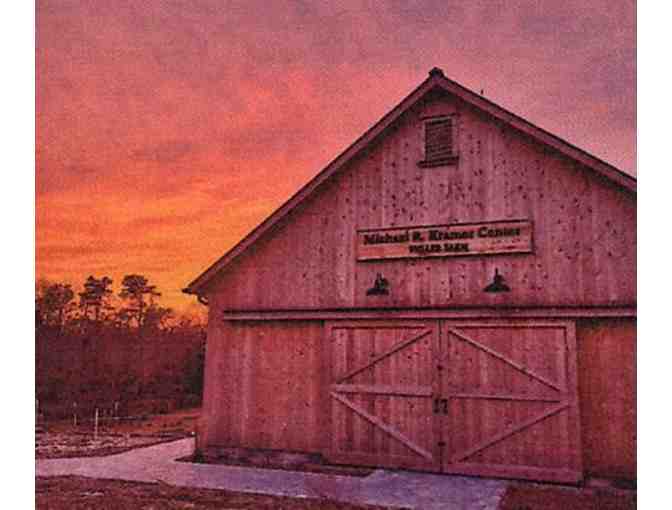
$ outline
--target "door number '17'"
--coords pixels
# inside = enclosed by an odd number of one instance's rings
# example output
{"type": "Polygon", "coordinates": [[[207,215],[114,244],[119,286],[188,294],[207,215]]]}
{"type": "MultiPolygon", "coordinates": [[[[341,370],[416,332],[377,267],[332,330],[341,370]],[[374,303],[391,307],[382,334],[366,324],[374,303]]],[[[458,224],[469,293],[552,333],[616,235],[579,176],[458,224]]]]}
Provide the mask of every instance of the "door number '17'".
{"type": "Polygon", "coordinates": [[[440,414],[442,413],[446,415],[448,414],[448,399],[446,398],[436,398],[434,399],[434,403],[433,410],[434,414],[440,414]]]}

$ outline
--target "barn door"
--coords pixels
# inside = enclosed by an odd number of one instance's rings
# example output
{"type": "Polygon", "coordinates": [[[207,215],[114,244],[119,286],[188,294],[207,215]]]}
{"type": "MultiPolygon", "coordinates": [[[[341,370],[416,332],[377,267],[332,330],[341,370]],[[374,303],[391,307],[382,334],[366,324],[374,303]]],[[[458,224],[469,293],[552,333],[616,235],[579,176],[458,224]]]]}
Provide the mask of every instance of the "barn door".
{"type": "Polygon", "coordinates": [[[452,473],[569,482],[581,480],[580,438],[577,399],[575,338],[573,323],[537,322],[462,323],[457,321],[442,321],[438,363],[441,369],[440,393],[444,412],[438,415],[442,437],[442,471],[452,473]]]}
{"type": "Polygon", "coordinates": [[[438,325],[435,321],[421,322],[339,322],[327,323],[327,348],[331,350],[331,383],[330,390],[331,420],[331,445],[328,457],[333,462],[367,465],[410,468],[434,471],[440,470],[437,430],[433,412],[433,396],[438,384],[433,368],[438,345],[438,325]]]}

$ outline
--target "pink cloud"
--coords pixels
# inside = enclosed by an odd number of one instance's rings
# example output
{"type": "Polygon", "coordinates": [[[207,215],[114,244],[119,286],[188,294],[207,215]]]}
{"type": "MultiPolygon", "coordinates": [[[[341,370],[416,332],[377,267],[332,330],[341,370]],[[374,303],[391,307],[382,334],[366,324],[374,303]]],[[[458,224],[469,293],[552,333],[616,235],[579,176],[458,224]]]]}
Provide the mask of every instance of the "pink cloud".
{"type": "Polygon", "coordinates": [[[162,284],[174,289],[166,293],[176,303],[189,303],[177,290],[232,245],[413,89],[433,66],[443,67],[447,75],[516,113],[629,172],[635,173],[635,50],[635,2],[481,1],[462,3],[429,0],[376,2],[248,2],[237,4],[212,0],[164,2],[41,0],[37,2],[37,121],[37,274],[83,279],[95,268],[161,271],[162,284]],[[141,239],[131,252],[120,247],[125,236],[141,239]]]}

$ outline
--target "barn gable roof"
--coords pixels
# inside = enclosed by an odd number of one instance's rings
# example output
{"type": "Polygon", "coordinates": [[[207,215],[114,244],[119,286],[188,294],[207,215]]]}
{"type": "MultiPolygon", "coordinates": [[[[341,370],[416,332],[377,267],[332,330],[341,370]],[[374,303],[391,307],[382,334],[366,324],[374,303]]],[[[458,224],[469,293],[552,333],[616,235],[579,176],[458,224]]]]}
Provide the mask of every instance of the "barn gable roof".
{"type": "Polygon", "coordinates": [[[445,77],[441,69],[433,68],[425,80],[393,109],[376,123],[272,214],[261,223],[224,255],[187,286],[182,292],[200,295],[206,285],[225,267],[244,252],[291,211],[301,203],[323,183],[336,173],[358,154],[373,142],[399,118],[432,90],[442,90],[487,113],[570,158],[576,161],[620,187],[632,193],[636,193],[636,179],[613,166],[497,105],[480,95],[445,77]]]}

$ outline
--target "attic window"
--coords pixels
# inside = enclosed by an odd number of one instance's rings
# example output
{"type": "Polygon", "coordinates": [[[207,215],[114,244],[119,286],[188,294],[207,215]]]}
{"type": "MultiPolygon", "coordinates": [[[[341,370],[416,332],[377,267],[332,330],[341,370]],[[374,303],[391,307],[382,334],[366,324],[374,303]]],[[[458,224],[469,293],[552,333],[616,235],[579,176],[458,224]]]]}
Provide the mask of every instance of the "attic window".
{"type": "Polygon", "coordinates": [[[423,125],[424,129],[424,159],[417,164],[421,167],[431,167],[455,164],[458,158],[455,142],[455,124],[453,116],[443,116],[426,119],[423,125]]]}

